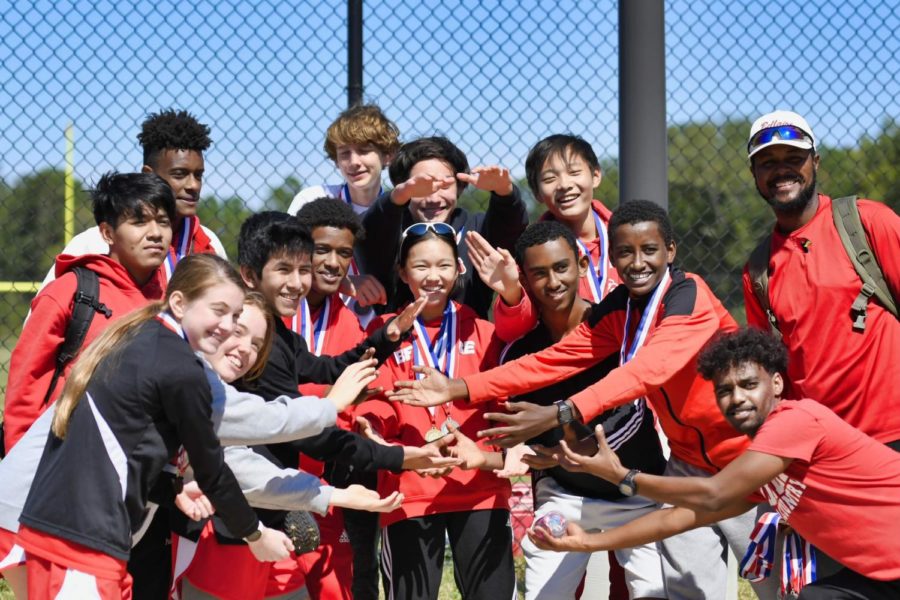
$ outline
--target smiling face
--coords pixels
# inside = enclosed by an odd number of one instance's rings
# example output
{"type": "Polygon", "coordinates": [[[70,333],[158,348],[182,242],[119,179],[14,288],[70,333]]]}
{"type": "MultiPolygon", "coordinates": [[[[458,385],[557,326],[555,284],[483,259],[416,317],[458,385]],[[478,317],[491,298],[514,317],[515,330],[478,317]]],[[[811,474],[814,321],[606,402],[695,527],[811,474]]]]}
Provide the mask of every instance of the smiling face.
{"type": "Polygon", "coordinates": [[[296,314],[299,302],[309,291],[312,281],[312,266],[311,257],[306,254],[295,255],[282,254],[268,258],[259,277],[247,267],[241,267],[241,275],[248,287],[261,293],[277,317],[289,317],[296,314]]]}
{"type": "Polygon", "coordinates": [[[783,390],[783,379],[779,373],[770,374],[760,365],[754,362],[745,362],[722,373],[718,373],[712,378],[718,406],[726,419],[737,431],[753,437],[779,400],[783,390]]]}
{"type": "Polygon", "coordinates": [[[587,272],[587,257],[579,258],[564,238],[558,238],[544,243],[529,247],[524,251],[523,273],[527,287],[542,311],[556,312],[561,311],[569,311],[577,298],[580,278],[587,272]]]}
{"type": "Polygon", "coordinates": [[[381,184],[381,173],[387,162],[387,157],[374,146],[370,145],[348,144],[339,144],[336,148],[336,165],[351,191],[351,196],[355,197],[380,188],[381,184]],[[356,190],[362,192],[363,194],[355,194],[356,190]]]}
{"type": "Polygon", "coordinates": [[[414,222],[448,222],[451,214],[457,205],[458,185],[456,178],[456,173],[447,162],[437,159],[428,159],[416,163],[410,171],[409,179],[419,175],[430,175],[438,179],[452,177],[455,182],[446,189],[441,189],[426,197],[411,199],[408,206],[414,222]]]}
{"type": "Polygon", "coordinates": [[[147,282],[164,260],[172,240],[172,224],[167,213],[161,208],[155,209],[147,205],[142,205],[140,213],[123,219],[114,227],[104,221],[99,227],[102,239],[109,245],[109,257],[122,264],[136,282],[142,285],[147,282]]]}
{"type": "Polygon", "coordinates": [[[353,257],[355,238],[352,231],[348,229],[329,226],[319,226],[312,230],[314,249],[312,260],[312,268],[313,272],[312,285],[308,298],[311,305],[317,307],[327,297],[338,292],[341,283],[347,274],[353,257]]]}
{"type": "Polygon", "coordinates": [[[763,149],[753,156],[751,166],[757,189],[761,196],[778,212],[789,214],[797,214],[802,212],[810,202],[815,192],[817,170],[819,162],[819,156],[808,150],[782,144],[774,144],[763,149]]]}
{"type": "Polygon", "coordinates": [[[181,325],[192,349],[207,354],[215,353],[219,347],[232,333],[243,309],[244,291],[231,281],[223,281],[205,290],[200,296],[189,302],[179,290],[171,293],[169,300],[169,310],[181,325]]]}
{"type": "Polygon", "coordinates": [[[181,218],[195,215],[199,203],[203,177],[205,168],[203,154],[195,150],[168,149],[160,152],[155,165],[151,166],[145,165],[142,172],[154,172],[168,182],[172,189],[176,200],[176,215],[181,218]]]}
{"type": "Polygon", "coordinates": [[[601,183],[601,174],[599,169],[591,169],[587,162],[580,156],[571,152],[567,155],[555,153],[549,157],[541,168],[538,180],[538,200],[546,205],[551,214],[558,220],[578,230],[592,210],[593,192],[601,183]]]}
{"type": "Polygon", "coordinates": [[[634,298],[645,296],[653,292],[669,265],[675,258],[676,249],[674,241],[668,247],[656,221],[644,221],[636,223],[620,225],[610,232],[611,260],[624,284],[629,291],[629,295],[634,298]]]}
{"type": "Polygon", "coordinates": [[[446,240],[439,237],[431,237],[416,243],[410,248],[405,262],[400,269],[400,279],[408,285],[414,297],[426,295],[427,301],[422,313],[424,318],[429,319],[440,315],[443,311],[459,274],[458,264],[451,247],[446,240]]]}
{"type": "Polygon", "coordinates": [[[214,369],[226,383],[231,383],[244,376],[255,364],[265,342],[268,324],[265,316],[259,307],[252,305],[245,305],[243,311],[231,336],[223,342],[215,353],[206,357],[214,369]]]}

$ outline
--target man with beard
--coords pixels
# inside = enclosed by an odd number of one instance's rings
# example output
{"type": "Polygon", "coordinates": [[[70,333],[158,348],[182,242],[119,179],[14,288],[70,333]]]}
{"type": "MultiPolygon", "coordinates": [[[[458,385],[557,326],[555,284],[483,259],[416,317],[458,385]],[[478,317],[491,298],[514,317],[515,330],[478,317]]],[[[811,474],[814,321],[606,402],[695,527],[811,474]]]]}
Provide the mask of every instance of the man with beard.
{"type": "MultiPolygon", "coordinates": [[[[864,331],[854,330],[850,310],[863,285],[841,241],[832,214],[832,198],[816,191],[816,175],[820,160],[812,130],[804,118],[790,111],[777,111],[760,117],[752,126],[748,143],[749,164],[759,193],[771,206],[777,221],[770,239],[768,266],[768,295],[770,306],[789,353],[788,396],[816,398],[850,424],[900,452],[900,397],[895,390],[900,378],[900,322],[873,297],[869,298],[864,331]]],[[[882,203],[860,199],[857,204],[865,234],[894,298],[900,297],[900,216],[882,203]]],[[[744,267],[743,284],[748,325],[769,328],[769,319],[754,292],[749,269],[744,267]]]]}

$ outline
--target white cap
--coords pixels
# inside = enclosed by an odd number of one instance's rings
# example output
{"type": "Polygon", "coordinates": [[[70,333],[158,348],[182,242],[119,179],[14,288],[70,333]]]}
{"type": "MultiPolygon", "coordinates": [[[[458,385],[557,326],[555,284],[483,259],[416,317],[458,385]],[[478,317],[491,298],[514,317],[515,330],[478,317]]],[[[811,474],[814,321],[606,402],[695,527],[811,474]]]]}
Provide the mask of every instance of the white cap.
{"type": "Polygon", "coordinates": [[[776,144],[787,145],[815,151],[815,138],[811,128],[805,119],[795,112],[782,110],[778,110],[764,115],[757,119],[752,125],[748,139],[748,159],[764,148],[776,144]],[[756,135],[764,130],[784,126],[793,126],[808,135],[810,139],[782,139],[775,137],[765,143],[757,145],[751,149],[750,145],[756,135]]]}

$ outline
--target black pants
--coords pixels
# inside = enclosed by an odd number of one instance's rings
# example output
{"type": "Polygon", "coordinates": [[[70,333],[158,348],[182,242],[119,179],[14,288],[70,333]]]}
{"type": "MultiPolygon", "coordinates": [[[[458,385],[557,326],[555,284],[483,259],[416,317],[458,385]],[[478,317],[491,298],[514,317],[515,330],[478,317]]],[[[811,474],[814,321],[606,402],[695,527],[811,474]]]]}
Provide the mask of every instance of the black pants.
{"type": "Polygon", "coordinates": [[[456,583],[464,600],[501,600],[512,598],[515,591],[515,577],[512,553],[512,533],[509,523],[510,515],[508,510],[497,509],[446,513],[403,520],[384,528],[382,534],[382,573],[385,591],[389,599],[437,600],[443,569],[446,535],[450,542],[456,583]]]}
{"type": "Polygon", "coordinates": [[[160,505],[150,525],[138,544],[132,548],[126,568],[133,579],[133,600],[168,600],[171,580],[171,530],[168,510],[160,505]]]}
{"type": "Polygon", "coordinates": [[[378,600],[379,596],[378,583],[378,565],[377,544],[380,527],[379,525],[380,515],[376,513],[344,509],[343,513],[345,526],[353,552],[353,573],[352,592],[354,600],[378,600]]]}
{"type": "Polygon", "coordinates": [[[821,579],[803,588],[797,600],[897,600],[900,596],[900,580],[888,581],[880,581],[868,578],[849,569],[845,568],[832,575],[821,579]]]}

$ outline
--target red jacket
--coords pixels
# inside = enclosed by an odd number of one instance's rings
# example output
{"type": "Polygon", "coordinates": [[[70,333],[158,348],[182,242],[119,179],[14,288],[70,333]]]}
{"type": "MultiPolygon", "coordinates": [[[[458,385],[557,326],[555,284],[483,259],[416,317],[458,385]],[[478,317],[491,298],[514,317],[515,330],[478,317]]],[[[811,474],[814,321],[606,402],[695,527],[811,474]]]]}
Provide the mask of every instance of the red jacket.
{"type": "MultiPolygon", "coordinates": [[[[719,470],[743,451],[750,440],[730,427],[718,408],[711,383],[702,379],[696,369],[697,356],[703,345],[719,331],[734,331],[738,325],[699,276],[673,269],[672,280],[662,299],[662,304],[645,342],[632,359],[571,398],[586,422],[609,409],[643,396],[648,398],[667,437],[673,455],[710,473],[719,470]]],[[[565,379],[620,351],[623,339],[628,291],[624,286],[619,286],[594,308],[588,320],[551,347],[486,372],[464,376],[472,403],[517,394],[565,379]]]]}
{"type": "MultiPolygon", "coordinates": [[[[76,274],[70,271],[76,266],[83,266],[99,274],[99,300],[113,311],[110,320],[101,313],[95,313],[82,347],[86,347],[114,320],[161,297],[163,293],[158,277],[153,277],[142,289],[137,285],[123,266],[104,255],[89,254],[80,256],[59,255],[56,261],[56,279],[39,292],[32,302],[30,315],[10,359],[8,384],[4,412],[5,443],[7,452],[13,446],[47,407],[43,402],[54,372],[56,354],[65,337],[65,331],[72,314],[73,298],[77,285],[76,274]]],[[[50,401],[54,401],[62,390],[71,367],[71,362],[59,378],[50,401]]]]}
{"type": "MultiPolygon", "coordinates": [[[[499,295],[495,298],[493,317],[496,327],[496,335],[505,342],[512,342],[529,332],[536,324],[539,318],[537,308],[527,292],[526,292],[519,304],[513,307],[507,306],[499,295]]],[[[604,297],[621,283],[621,279],[609,259],[607,248],[606,270],[606,283],[603,292],[604,297]]],[[[586,299],[590,302],[595,302],[589,279],[590,275],[586,273],[579,281],[579,296],[586,299]]],[[[610,210],[598,200],[593,200],[593,211],[599,217],[602,224],[607,227],[612,214],[610,210]]],[[[594,241],[585,244],[591,255],[592,262],[596,265],[600,257],[599,243],[601,238],[597,237],[594,241]]],[[[548,211],[541,216],[541,221],[556,220],[553,215],[548,211]]]]}
{"type": "MultiPolygon", "coordinates": [[[[406,496],[402,506],[394,512],[382,516],[382,525],[386,526],[403,519],[439,513],[503,508],[508,510],[511,491],[509,482],[488,471],[455,469],[440,479],[419,476],[416,472],[405,471],[398,475],[385,471],[379,471],[379,492],[384,496],[398,489],[406,496]]],[[[388,442],[419,447],[426,443],[425,434],[433,426],[430,409],[377,399],[365,402],[357,408],[357,414],[366,417],[388,442]]],[[[480,372],[496,366],[503,343],[493,335],[493,324],[478,318],[474,311],[463,305],[457,305],[459,320],[457,346],[460,350],[457,375],[480,372]]],[[[477,441],[476,433],[491,426],[482,413],[499,409],[492,403],[477,405],[458,401],[434,409],[434,424],[439,429],[446,419],[445,407],[462,432],[477,441]]],[[[394,381],[413,379],[412,340],[408,340],[381,366],[378,380],[371,385],[392,389],[394,381]]],[[[428,335],[433,337],[441,326],[439,320],[425,324],[428,335]]],[[[495,450],[480,441],[479,446],[486,450],[495,450]]],[[[369,327],[381,326],[377,318],[369,327]]]]}
{"type": "MultiPolygon", "coordinates": [[[[855,427],[884,443],[900,440],[900,396],[897,389],[900,382],[900,322],[873,298],[868,303],[866,327],[863,333],[853,332],[850,308],[860,290],[861,282],[841,242],[833,222],[830,197],[819,194],[819,209],[806,225],[785,236],[776,229],[773,233],[769,269],[769,298],[789,354],[788,377],[791,388],[789,396],[815,398],[855,427]]],[[[868,200],[859,200],[858,206],[867,237],[894,297],[900,299],[900,217],[886,205],[868,200]]],[[[753,292],[747,268],[742,276],[748,324],[768,330],[768,322],[753,292]]]]}

